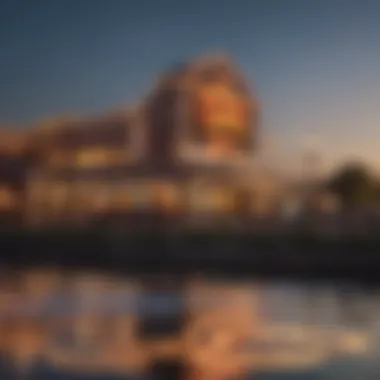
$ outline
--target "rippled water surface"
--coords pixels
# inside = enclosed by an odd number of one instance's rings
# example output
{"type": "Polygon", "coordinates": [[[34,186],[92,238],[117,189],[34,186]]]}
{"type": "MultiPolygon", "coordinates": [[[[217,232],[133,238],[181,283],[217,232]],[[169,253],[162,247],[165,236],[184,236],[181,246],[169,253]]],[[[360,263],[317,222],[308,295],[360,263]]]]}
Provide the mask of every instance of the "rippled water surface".
{"type": "MultiPolygon", "coordinates": [[[[283,282],[253,285],[251,293],[256,295],[259,288],[260,300],[260,314],[269,325],[285,325],[310,327],[318,327],[325,345],[331,349],[327,358],[323,361],[306,370],[263,370],[254,367],[246,377],[258,380],[335,379],[346,379],[371,380],[380,379],[380,291],[372,289],[367,290],[347,283],[310,285],[283,282]],[[337,345],[337,331],[354,332],[367,336],[363,349],[342,345],[337,345]]],[[[22,375],[30,379],[84,379],[103,379],[148,378],[143,374],[135,374],[119,376],[104,374],[95,375],[65,371],[46,364],[32,366],[27,374],[22,375]]],[[[184,305],[179,297],[168,297],[164,299],[145,298],[145,303],[140,296],[140,312],[149,313],[158,313],[164,309],[174,313],[184,305]]],[[[3,364],[1,368],[0,379],[15,379],[6,369],[7,365],[3,364]]],[[[62,308],[62,299],[57,296],[54,303],[56,310],[68,310],[68,306],[62,308]]],[[[123,305],[118,305],[125,297],[117,298],[114,293],[113,305],[119,306],[119,311],[123,312],[123,305]]],[[[132,308],[132,303],[125,302],[124,306],[125,310],[132,308]]],[[[312,347],[315,343],[311,337],[306,343],[312,347]]],[[[112,298],[109,294],[108,301],[112,298]]]]}

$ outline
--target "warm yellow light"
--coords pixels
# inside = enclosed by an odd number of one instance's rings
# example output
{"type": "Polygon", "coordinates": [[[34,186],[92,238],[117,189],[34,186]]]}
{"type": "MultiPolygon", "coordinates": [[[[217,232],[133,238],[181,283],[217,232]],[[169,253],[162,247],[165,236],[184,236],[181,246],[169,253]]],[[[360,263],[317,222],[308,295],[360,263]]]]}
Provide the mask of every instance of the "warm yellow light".
{"type": "Polygon", "coordinates": [[[165,183],[155,184],[155,195],[158,206],[168,211],[174,211],[178,210],[181,206],[181,198],[179,190],[175,185],[165,183]]]}
{"type": "Polygon", "coordinates": [[[236,132],[243,131],[245,128],[247,123],[246,119],[247,113],[247,103],[243,97],[224,84],[211,84],[200,87],[198,94],[198,101],[200,105],[200,114],[201,122],[204,127],[214,131],[222,129],[236,132]]]}

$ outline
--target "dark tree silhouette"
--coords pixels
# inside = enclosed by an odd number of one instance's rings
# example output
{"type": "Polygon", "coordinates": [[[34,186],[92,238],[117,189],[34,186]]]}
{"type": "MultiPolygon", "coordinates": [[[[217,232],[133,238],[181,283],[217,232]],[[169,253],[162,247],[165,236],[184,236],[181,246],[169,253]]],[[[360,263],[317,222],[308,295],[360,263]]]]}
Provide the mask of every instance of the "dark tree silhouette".
{"type": "Polygon", "coordinates": [[[377,183],[375,179],[371,174],[367,166],[361,163],[352,162],[347,164],[342,167],[333,175],[328,184],[329,189],[339,197],[345,206],[352,206],[362,204],[366,204],[376,201],[376,194],[379,193],[377,187],[377,183]]]}

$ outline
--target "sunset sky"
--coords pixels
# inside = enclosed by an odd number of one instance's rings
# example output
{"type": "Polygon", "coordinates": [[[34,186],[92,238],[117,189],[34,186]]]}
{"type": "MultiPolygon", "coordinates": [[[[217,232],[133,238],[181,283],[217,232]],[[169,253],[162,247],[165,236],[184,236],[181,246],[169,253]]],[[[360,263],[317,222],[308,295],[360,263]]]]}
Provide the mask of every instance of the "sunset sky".
{"type": "Polygon", "coordinates": [[[244,71],[252,87],[257,91],[263,107],[262,144],[264,160],[296,169],[302,147],[312,144],[324,157],[323,166],[329,166],[350,155],[362,156],[380,169],[380,3],[376,0],[190,0],[0,0],[0,122],[19,127],[50,115],[65,113],[85,115],[104,112],[111,108],[134,102],[147,93],[156,75],[170,65],[209,51],[226,51],[232,55],[244,71]]]}

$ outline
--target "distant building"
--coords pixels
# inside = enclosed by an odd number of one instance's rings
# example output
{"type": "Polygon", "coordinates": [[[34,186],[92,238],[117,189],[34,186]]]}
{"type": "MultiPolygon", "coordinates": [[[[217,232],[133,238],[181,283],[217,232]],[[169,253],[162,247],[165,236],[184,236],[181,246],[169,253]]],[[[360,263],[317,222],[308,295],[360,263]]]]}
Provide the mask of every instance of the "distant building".
{"type": "MultiPolygon", "coordinates": [[[[21,208],[24,222],[30,226],[50,226],[66,224],[73,226],[88,226],[94,223],[105,225],[124,224],[133,227],[143,224],[159,225],[158,221],[167,220],[205,221],[215,219],[222,220],[223,215],[230,219],[231,215],[246,218],[255,213],[265,213],[274,208],[274,184],[267,184],[271,188],[260,190],[263,179],[247,177],[255,153],[259,120],[258,102],[253,97],[239,71],[228,57],[208,56],[176,67],[160,77],[150,94],[133,110],[115,112],[95,118],[65,118],[44,123],[43,128],[35,128],[28,133],[26,145],[18,157],[28,158],[19,194],[23,200],[21,208]]],[[[10,204],[10,197],[0,192],[0,204],[2,197],[10,204]]],[[[9,145],[15,149],[18,145],[13,142],[9,145]]]]}
{"type": "Polygon", "coordinates": [[[137,146],[134,142],[134,137],[131,133],[131,115],[121,113],[92,119],[87,119],[64,123],[55,129],[48,131],[35,131],[33,135],[33,146],[38,160],[28,173],[27,188],[28,206],[26,210],[26,220],[28,224],[36,225],[55,222],[60,223],[76,221],[81,223],[98,211],[116,205],[121,208],[126,201],[125,197],[115,184],[115,172],[127,162],[132,162],[136,155],[133,149],[137,146]]]}

